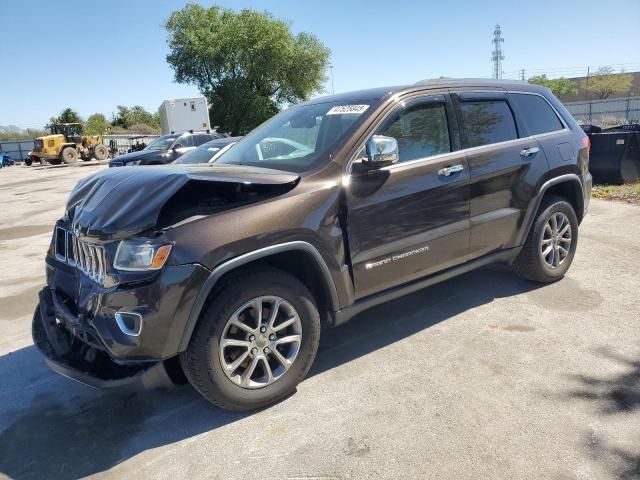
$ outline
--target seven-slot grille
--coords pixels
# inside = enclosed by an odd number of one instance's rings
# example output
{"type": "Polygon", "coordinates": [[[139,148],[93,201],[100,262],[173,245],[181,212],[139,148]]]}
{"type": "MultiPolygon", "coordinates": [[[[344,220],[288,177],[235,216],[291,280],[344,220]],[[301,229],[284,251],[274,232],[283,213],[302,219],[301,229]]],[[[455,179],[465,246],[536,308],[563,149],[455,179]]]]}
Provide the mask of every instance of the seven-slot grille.
{"type": "Polygon", "coordinates": [[[57,226],[55,238],[55,257],[59,260],[77,268],[97,283],[103,284],[106,272],[106,259],[104,247],[99,245],[95,245],[77,238],[72,232],[57,226]]]}

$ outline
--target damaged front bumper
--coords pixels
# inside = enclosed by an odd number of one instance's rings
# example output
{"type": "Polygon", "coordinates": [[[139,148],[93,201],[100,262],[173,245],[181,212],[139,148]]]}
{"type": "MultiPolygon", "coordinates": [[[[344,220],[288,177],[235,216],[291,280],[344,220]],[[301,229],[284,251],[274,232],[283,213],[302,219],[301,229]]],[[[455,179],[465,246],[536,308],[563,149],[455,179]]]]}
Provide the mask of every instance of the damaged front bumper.
{"type": "Polygon", "coordinates": [[[171,375],[176,380],[175,358],[191,307],[208,270],[198,265],[167,266],[152,279],[142,283],[105,288],[82,278],[82,288],[74,289],[79,273],[52,258],[47,258],[47,285],[40,293],[40,300],[33,319],[32,333],[34,342],[50,368],[58,373],[93,387],[108,390],[131,391],[153,388],[167,384],[171,375]],[[127,311],[129,318],[121,317],[127,311]]]}
{"type": "Polygon", "coordinates": [[[40,293],[40,303],[34,314],[32,325],[32,334],[34,342],[49,368],[57,373],[86,385],[100,389],[125,393],[170,386],[174,383],[168,371],[162,362],[140,362],[139,364],[119,365],[105,353],[94,349],[88,345],[74,344],[74,339],[64,332],[54,314],[54,309],[49,288],[44,288],[40,293]]]}

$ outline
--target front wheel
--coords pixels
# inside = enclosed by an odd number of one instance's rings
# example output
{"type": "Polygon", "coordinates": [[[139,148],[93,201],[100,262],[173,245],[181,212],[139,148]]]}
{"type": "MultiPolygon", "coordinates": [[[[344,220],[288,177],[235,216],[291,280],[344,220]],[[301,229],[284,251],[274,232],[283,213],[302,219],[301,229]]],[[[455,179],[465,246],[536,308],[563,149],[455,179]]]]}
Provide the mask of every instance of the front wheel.
{"type": "Polygon", "coordinates": [[[578,238],[578,219],[573,207],[564,198],[552,196],[544,199],[540,207],[539,212],[521,251],[514,262],[515,271],[523,278],[540,283],[549,283],[561,279],[569,268],[573,260],[576,250],[578,238]]]}
{"type": "Polygon", "coordinates": [[[68,146],[63,149],[60,155],[60,160],[66,164],[73,164],[77,162],[79,157],[79,154],[76,148],[68,146]]]}
{"type": "Polygon", "coordinates": [[[104,160],[108,158],[109,152],[106,146],[102,144],[98,144],[94,147],[93,151],[94,155],[93,155],[95,159],[100,161],[104,160]]]}
{"type": "Polygon", "coordinates": [[[252,272],[231,277],[211,294],[187,349],[180,357],[183,369],[193,387],[213,404],[231,410],[255,410],[277,402],[292,393],[297,385],[306,375],[315,357],[320,339],[320,319],[314,298],[305,286],[295,277],[283,271],[271,268],[262,268],[252,272]]]}

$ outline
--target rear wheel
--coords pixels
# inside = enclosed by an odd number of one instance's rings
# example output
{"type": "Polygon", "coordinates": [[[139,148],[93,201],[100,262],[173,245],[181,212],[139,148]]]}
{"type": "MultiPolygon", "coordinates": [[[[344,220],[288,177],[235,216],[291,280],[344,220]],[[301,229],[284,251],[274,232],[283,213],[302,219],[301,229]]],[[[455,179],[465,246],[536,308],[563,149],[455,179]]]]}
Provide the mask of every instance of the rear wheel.
{"type": "Polygon", "coordinates": [[[233,276],[211,295],[186,351],[181,354],[181,362],[186,375],[192,385],[213,404],[231,410],[254,410],[279,401],[291,393],[307,373],[315,357],[320,337],[320,318],[313,297],[297,278],[277,269],[263,268],[250,274],[233,276]]]}
{"type": "Polygon", "coordinates": [[[522,249],[514,263],[515,270],[522,278],[541,283],[549,283],[561,279],[570,267],[576,251],[578,236],[578,219],[573,207],[561,197],[552,196],[544,199],[540,207],[539,212],[522,249]]]}
{"type": "Polygon", "coordinates": [[[67,164],[73,164],[77,162],[79,157],[78,151],[73,147],[68,146],[68,147],[63,148],[62,153],[61,151],[60,157],[61,161],[67,164]]]}
{"type": "Polygon", "coordinates": [[[98,144],[94,147],[93,151],[94,155],[93,155],[95,159],[100,161],[103,160],[107,159],[108,157],[109,152],[106,146],[102,144],[98,144]]]}

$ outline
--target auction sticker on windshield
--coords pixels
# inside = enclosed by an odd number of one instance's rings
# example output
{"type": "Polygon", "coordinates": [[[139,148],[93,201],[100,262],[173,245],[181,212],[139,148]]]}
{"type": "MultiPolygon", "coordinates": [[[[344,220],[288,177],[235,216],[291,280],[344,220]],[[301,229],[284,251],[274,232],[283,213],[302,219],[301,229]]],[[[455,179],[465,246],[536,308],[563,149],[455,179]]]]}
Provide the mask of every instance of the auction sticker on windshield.
{"type": "Polygon", "coordinates": [[[326,115],[351,114],[361,114],[368,109],[369,105],[342,105],[338,106],[334,106],[328,111],[326,115]]]}

